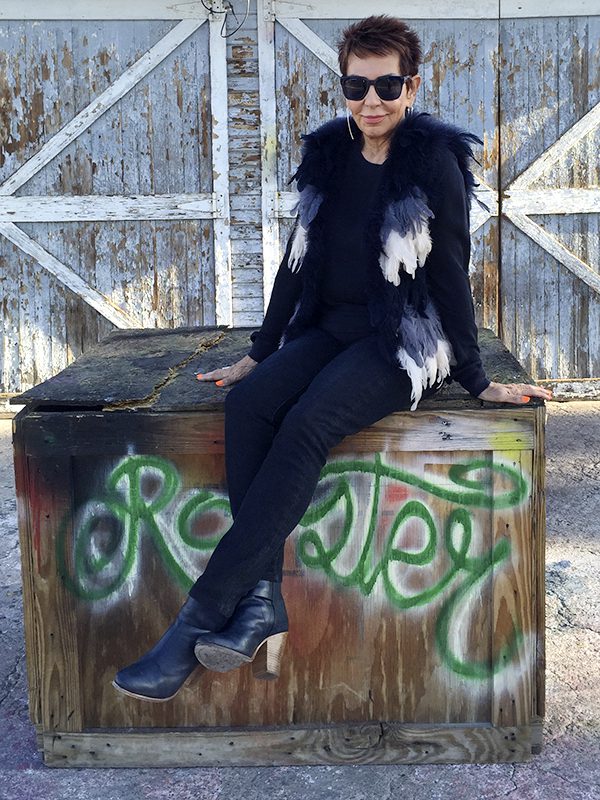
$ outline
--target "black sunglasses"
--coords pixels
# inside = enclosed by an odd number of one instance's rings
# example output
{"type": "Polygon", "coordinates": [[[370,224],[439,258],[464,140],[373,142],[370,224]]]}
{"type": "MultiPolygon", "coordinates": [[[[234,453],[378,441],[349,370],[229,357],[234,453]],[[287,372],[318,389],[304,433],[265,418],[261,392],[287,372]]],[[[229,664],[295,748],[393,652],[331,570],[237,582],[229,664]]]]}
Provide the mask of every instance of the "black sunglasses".
{"type": "Polygon", "coordinates": [[[355,75],[342,76],[340,80],[344,96],[349,100],[354,101],[359,101],[365,98],[371,85],[375,86],[375,91],[382,100],[387,101],[398,99],[402,92],[404,82],[412,76],[402,76],[390,74],[377,77],[376,79],[370,80],[364,77],[355,75]]]}

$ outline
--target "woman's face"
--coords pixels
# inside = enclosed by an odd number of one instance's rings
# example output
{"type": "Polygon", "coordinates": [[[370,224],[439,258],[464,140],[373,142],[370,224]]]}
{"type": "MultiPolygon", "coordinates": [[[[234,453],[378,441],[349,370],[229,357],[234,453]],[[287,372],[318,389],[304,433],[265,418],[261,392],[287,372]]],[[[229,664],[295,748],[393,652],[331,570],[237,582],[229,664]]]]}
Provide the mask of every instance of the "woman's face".
{"type": "MultiPolygon", "coordinates": [[[[406,109],[414,103],[416,93],[421,81],[420,75],[412,78],[412,85],[409,93],[408,85],[404,83],[400,97],[395,100],[387,101],[382,100],[375,91],[375,87],[371,85],[365,98],[359,101],[346,100],[346,104],[357,125],[367,139],[386,139],[390,137],[397,124],[404,118],[406,109]]],[[[372,80],[378,77],[391,74],[400,75],[400,59],[396,53],[382,56],[371,55],[362,58],[352,54],[348,60],[347,75],[358,75],[372,80]]]]}

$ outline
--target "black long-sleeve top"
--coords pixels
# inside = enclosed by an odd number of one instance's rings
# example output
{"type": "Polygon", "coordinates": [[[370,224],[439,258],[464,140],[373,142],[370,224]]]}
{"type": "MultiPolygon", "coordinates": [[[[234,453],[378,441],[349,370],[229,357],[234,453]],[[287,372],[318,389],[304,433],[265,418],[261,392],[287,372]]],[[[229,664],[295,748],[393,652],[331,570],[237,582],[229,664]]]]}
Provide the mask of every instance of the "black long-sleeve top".
{"type": "MultiPolygon", "coordinates": [[[[439,313],[441,324],[452,347],[457,364],[451,368],[451,376],[476,398],[489,384],[481,363],[468,269],[470,254],[469,208],[463,177],[456,159],[452,155],[438,177],[440,201],[432,209],[435,216],[429,221],[432,247],[424,266],[429,294],[439,313]]],[[[368,211],[380,181],[382,166],[367,161],[356,147],[349,161],[338,196],[328,198],[319,213],[325,214],[328,243],[321,289],[319,326],[342,338],[348,334],[354,337],[374,332],[368,317],[366,289],[366,230],[368,211]]],[[[284,257],[277,272],[269,304],[261,329],[252,333],[250,357],[259,362],[277,349],[283,332],[294,310],[302,289],[302,269],[294,273],[287,267],[292,242],[290,236],[284,257]]]]}

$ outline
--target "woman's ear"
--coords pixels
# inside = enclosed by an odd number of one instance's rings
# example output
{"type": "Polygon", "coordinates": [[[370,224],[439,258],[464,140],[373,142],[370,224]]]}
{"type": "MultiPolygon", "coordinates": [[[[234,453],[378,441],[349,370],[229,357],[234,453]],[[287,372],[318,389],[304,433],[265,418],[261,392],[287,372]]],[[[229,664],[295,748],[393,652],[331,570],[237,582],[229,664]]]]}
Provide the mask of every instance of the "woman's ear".
{"type": "Polygon", "coordinates": [[[421,76],[417,74],[418,75],[411,76],[409,85],[407,89],[407,93],[410,98],[414,98],[421,83],[421,76]]]}

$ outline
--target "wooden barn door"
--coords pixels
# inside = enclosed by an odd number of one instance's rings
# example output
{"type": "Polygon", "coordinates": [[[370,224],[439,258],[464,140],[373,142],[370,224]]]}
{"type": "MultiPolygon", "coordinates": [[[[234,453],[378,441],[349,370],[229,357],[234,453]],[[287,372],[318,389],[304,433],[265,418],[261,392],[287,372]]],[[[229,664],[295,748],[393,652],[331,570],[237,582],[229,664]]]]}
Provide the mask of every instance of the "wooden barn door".
{"type": "MultiPolygon", "coordinates": [[[[555,396],[600,395],[598,301],[598,192],[591,187],[598,183],[597,107],[598,83],[598,18],[567,17],[556,2],[424,2],[418,4],[419,19],[412,18],[416,4],[379,0],[367,9],[357,0],[343,3],[344,20],[339,19],[342,6],[335,0],[258,0],[258,31],[260,68],[263,171],[263,236],[265,259],[264,297],[267,304],[275,273],[291,224],[292,197],[286,185],[300,158],[300,135],[332,117],[344,113],[345,106],[339,85],[335,43],[345,25],[370,13],[385,13],[406,19],[420,35],[424,48],[423,80],[415,106],[478,134],[485,144],[474,152],[481,166],[474,165],[480,199],[491,209],[489,214],[473,206],[471,280],[478,325],[494,329],[534,378],[554,387],[555,396]],[[555,140],[572,125],[568,139],[555,140]],[[539,16],[524,20],[524,12],[539,16]],[[573,155],[581,158],[575,169],[573,155]]],[[[580,2],[578,12],[592,4],[580,2]]]]}
{"type": "Polygon", "coordinates": [[[161,0],[141,3],[91,2],[75,4],[10,1],[0,8],[0,266],[2,321],[1,380],[2,401],[54,374],[115,327],[167,327],[231,323],[231,287],[229,263],[228,143],[225,40],[219,35],[222,19],[209,14],[200,2],[173,5],[161,0]]]}

